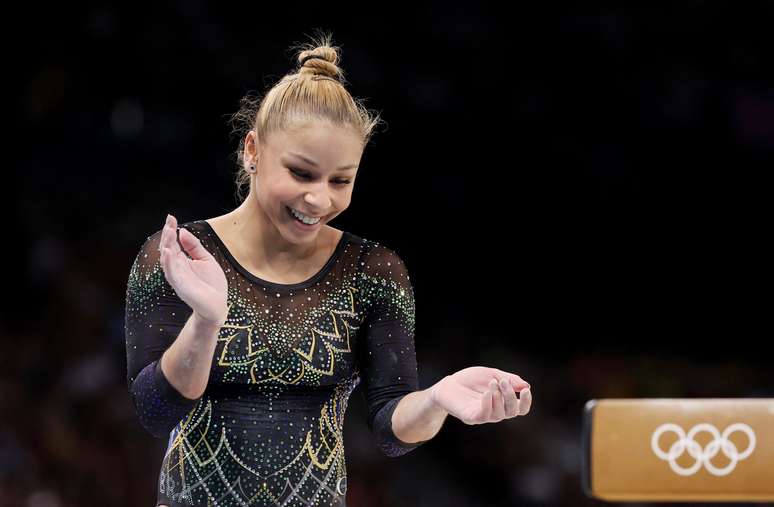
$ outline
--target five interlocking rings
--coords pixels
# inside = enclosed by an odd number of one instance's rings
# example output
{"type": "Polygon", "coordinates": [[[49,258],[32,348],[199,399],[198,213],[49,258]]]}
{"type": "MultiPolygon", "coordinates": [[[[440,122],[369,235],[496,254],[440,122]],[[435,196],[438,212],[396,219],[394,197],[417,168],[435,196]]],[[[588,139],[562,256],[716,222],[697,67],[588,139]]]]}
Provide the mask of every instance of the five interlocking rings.
{"type": "Polygon", "coordinates": [[[698,424],[691,428],[687,434],[681,427],[673,423],[666,423],[658,427],[653,434],[651,440],[651,446],[654,453],[663,460],[668,461],[672,470],[679,475],[687,476],[695,474],[703,464],[711,474],[718,476],[724,476],[730,473],[735,468],[738,461],[745,459],[753,452],[756,442],[755,434],[750,426],[743,423],[736,423],[729,426],[721,434],[715,426],[707,423],[698,424]],[[746,433],[749,442],[747,449],[740,453],[734,443],[727,439],[735,431],[746,433]],[[659,444],[659,437],[666,432],[674,432],[678,438],[670,447],[668,452],[663,451],[659,444]],[[730,463],[724,467],[718,468],[710,462],[721,449],[726,457],[730,459],[730,463]],[[686,449],[692,458],[696,459],[696,463],[689,467],[681,467],[676,460],[683,454],[686,449]],[[699,432],[708,432],[713,438],[704,449],[693,439],[699,432]]]}

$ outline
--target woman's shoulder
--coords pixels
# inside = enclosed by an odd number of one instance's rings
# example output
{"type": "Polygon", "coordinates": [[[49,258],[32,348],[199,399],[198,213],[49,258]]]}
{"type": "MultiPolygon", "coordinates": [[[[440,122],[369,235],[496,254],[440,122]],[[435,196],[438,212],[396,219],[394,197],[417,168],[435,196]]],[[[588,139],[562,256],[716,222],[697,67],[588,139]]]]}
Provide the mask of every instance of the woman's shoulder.
{"type": "Polygon", "coordinates": [[[382,276],[393,275],[397,273],[402,272],[406,269],[402,256],[397,252],[397,247],[393,247],[391,243],[360,236],[355,236],[358,238],[361,249],[360,254],[360,269],[364,273],[378,274],[382,276]]]}
{"type": "Polygon", "coordinates": [[[202,218],[197,220],[193,220],[181,223],[178,224],[178,227],[183,227],[187,229],[191,232],[197,235],[206,232],[208,229],[208,222],[202,218]]]}
{"type": "Polygon", "coordinates": [[[365,254],[369,256],[397,256],[397,251],[389,246],[388,244],[381,240],[369,238],[361,236],[357,236],[351,233],[348,233],[356,238],[358,243],[362,245],[365,254]]]}
{"type": "MultiPolygon", "coordinates": [[[[142,256],[148,262],[152,263],[158,259],[160,242],[163,231],[163,225],[154,230],[143,240],[138,256],[142,256]]],[[[213,251],[207,233],[206,223],[202,220],[194,220],[182,223],[178,223],[178,229],[182,228],[186,229],[202,241],[202,245],[209,251],[213,251]]]]}
{"type": "MultiPolygon", "coordinates": [[[[193,220],[188,222],[178,223],[178,228],[184,227],[193,233],[197,234],[204,230],[207,225],[204,220],[193,220]]],[[[145,241],[151,241],[156,240],[160,237],[163,230],[163,224],[157,228],[153,229],[151,233],[146,237],[145,241]]]]}
{"type": "Polygon", "coordinates": [[[197,238],[205,249],[214,255],[220,250],[228,250],[219,234],[211,224],[212,219],[197,219],[184,222],[178,224],[178,228],[185,228],[197,238]]]}

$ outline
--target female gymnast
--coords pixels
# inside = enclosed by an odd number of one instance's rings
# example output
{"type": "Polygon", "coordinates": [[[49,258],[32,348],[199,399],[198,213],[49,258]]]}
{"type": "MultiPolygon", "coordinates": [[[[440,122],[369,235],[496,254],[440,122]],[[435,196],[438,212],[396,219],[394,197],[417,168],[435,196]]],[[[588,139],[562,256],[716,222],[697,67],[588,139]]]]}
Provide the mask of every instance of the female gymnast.
{"type": "Polygon", "coordinates": [[[249,183],[249,193],[238,208],[222,216],[180,224],[169,214],[162,229],[147,238],[130,269],[126,297],[127,382],[141,425],[154,436],[169,439],[157,483],[157,506],[345,506],[346,482],[343,423],[350,393],[362,381],[368,412],[367,423],[380,449],[388,456],[403,455],[436,436],[448,414],[470,425],[495,422],[529,413],[531,402],[530,385],[517,375],[494,368],[476,365],[448,375],[427,389],[419,390],[414,343],[414,295],[406,266],[396,252],[372,240],[327,225],[349,207],[362,153],[378,120],[346,91],[337,49],[326,35],[297,49],[298,70],[283,77],[260,101],[245,98],[235,120],[246,120],[238,152],[239,186],[249,183]]]}

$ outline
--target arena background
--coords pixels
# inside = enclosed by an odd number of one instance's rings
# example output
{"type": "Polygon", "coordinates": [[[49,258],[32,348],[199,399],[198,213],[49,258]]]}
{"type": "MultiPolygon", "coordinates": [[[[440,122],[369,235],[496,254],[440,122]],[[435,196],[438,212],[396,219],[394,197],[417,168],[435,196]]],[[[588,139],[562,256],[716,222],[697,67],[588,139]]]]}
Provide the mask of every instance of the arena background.
{"type": "Polygon", "coordinates": [[[13,85],[5,138],[12,169],[4,172],[6,302],[0,327],[3,349],[0,373],[0,506],[151,506],[165,444],[144,432],[134,414],[125,381],[124,298],[130,265],[145,238],[160,229],[168,212],[182,222],[218,216],[235,207],[232,152],[238,146],[226,123],[246,91],[262,92],[296,65],[288,48],[322,29],[332,32],[351,91],[387,122],[365,151],[351,207],[331,224],[394,248],[408,265],[416,296],[416,343],[422,389],[464,366],[487,365],[517,373],[533,385],[534,403],[529,416],[472,427],[450,417],[435,440],[395,460],[381,455],[366,428],[360,388],[351,397],[345,430],[350,506],[602,506],[583,495],[580,484],[580,421],[585,400],[608,397],[774,397],[770,340],[771,255],[770,196],[763,178],[774,162],[774,73],[771,59],[773,3],[685,1],[650,9],[613,4],[581,6],[428,2],[406,4],[362,3],[340,11],[335,5],[232,3],[195,0],[182,2],[22,4],[6,16],[6,81],[13,85]]]}

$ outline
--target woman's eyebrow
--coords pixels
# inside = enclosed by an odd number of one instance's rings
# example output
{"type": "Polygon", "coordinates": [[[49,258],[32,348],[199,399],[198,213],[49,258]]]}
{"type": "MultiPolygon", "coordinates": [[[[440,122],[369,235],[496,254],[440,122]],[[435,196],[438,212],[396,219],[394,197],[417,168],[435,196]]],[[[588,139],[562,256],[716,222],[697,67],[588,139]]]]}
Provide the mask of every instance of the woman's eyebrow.
{"type": "MultiPolygon", "coordinates": [[[[312,166],[316,168],[318,167],[317,163],[310,159],[302,155],[290,152],[290,156],[291,155],[298,158],[312,166]]],[[[357,164],[351,165],[341,167],[336,170],[341,171],[349,169],[353,169],[357,168],[357,164]]]]}

